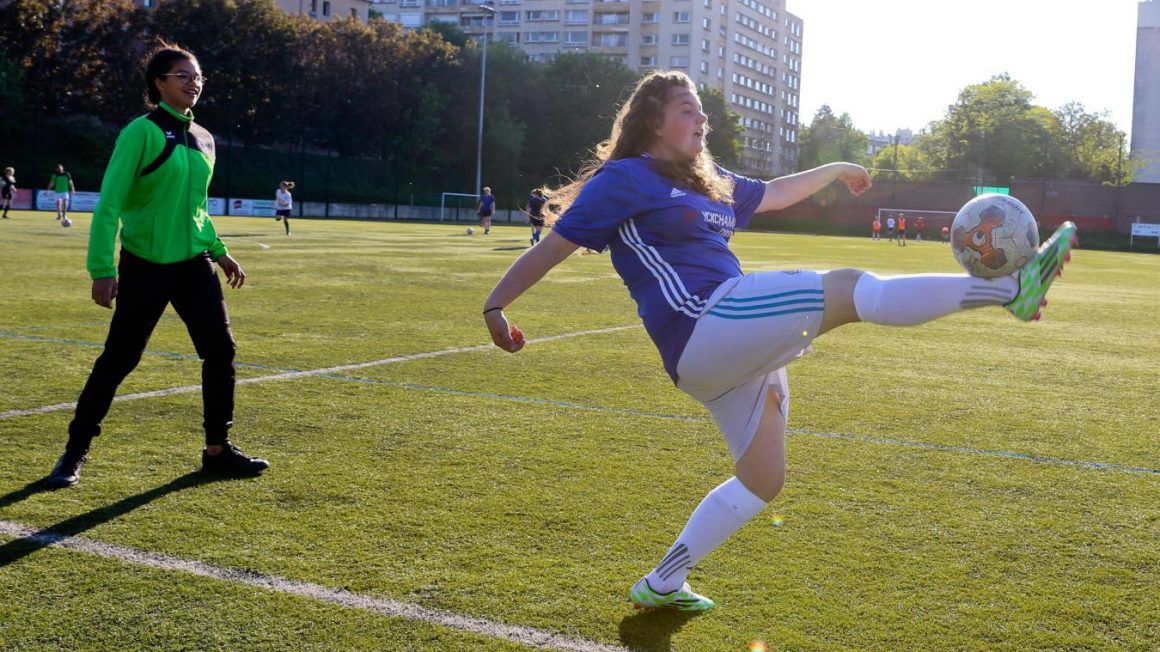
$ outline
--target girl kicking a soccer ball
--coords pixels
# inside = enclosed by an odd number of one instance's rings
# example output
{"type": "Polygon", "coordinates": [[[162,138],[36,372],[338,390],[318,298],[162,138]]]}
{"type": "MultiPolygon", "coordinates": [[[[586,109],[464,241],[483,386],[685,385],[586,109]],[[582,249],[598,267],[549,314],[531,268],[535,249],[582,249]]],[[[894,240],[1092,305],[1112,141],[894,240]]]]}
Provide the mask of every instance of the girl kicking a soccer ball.
{"type": "Polygon", "coordinates": [[[765,182],[739,176],[718,166],[704,145],[709,126],[693,81],[682,72],[653,71],[642,77],[615,119],[610,139],[598,146],[596,158],[573,182],[553,192],[548,218],[554,229],[507,270],[484,304],[484,318],[496,346],[513,353],[525,346],[524,334],[508,323],[503,310],[579,247],[611,251],[612,265],[623,279],[675,385],[708,408],[733,454],[735,475],[711,490],[695,509],[680,534],[654,568],[631,588],[629,596],[636,607],[698,611],[714,607],[713,601],[692,591],[685,578],[693,567],[766,506],[782,489],[786,471],[785,439],[789,392],[785,366],[806,352],[814,338],[837,327],[860,321],[893,326],[917,325],[964,309],[990,305],[1003,306],[1021,320],[1037,319],[1047,291],[1074,243],[1074,224],[1065,223],[1026,267],[1010,276],[987,280],[957,273],[881,277],[858,269],[773,271],[744,274],[728,243],[735,229],[747,227],[753,214],[788,207],[839,180],[856,196],[872,186],[867,170],[851,163],[835,163],[765,182]]]}

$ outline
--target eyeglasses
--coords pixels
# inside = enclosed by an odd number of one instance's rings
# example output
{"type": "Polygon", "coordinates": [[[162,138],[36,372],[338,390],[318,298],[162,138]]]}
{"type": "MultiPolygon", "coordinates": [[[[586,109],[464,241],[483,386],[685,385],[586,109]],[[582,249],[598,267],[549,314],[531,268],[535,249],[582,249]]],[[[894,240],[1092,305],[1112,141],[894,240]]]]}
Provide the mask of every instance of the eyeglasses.
{"type": "Polygon", "coordinates": [[[183,71],[172,73],[165,73],[159,76],[164,77],[175,77],[183,84],[195,83],[199,85],[204,85],[208,79],[204,76],[200,75],[191,75],[190,73],[183,71]]]}

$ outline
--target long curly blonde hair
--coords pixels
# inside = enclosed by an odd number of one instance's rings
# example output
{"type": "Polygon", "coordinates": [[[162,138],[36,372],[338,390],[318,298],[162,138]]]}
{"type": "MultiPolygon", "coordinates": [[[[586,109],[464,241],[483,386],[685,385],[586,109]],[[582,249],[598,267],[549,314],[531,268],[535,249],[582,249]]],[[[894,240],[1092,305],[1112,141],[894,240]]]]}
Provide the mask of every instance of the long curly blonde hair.
{"type": "MultiPolygon", "coordinates": [[[[606,161],[636,157],[644,154],[657,138],[655,131],[663,125],[665,104],[672,87],[684,87],[696,93],[694,82],[685,73],[677,71],[651,71],[639,79],[630,96],[617,113],[609,139],[598,144],[594,152],[594,157],[583,166],[576,178],[557,189],[544,188],[545,193],[551,198],[545,212],[546,222],[550,224],[557,220],[573,202],[583,186],[606,161]]],[[[720,174],[709,150],[705,148],[693,160],[677,162],[653,159],[654,169],[663,176],[705,195],[715,201],[732,203],[733,180],[720,174]]],[[[706,122],[704,128],[707,135],[710,126],[706,122]]]]}

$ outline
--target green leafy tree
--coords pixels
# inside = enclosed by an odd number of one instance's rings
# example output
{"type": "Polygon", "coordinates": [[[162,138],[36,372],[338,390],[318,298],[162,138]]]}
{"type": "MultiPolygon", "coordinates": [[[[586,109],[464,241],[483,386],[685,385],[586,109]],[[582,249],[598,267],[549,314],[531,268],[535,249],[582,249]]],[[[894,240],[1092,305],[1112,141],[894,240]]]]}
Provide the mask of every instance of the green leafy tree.
{"type": "Polygon", "coordinates": [[[740,123],[740,115],[730,109],[726,103],[723,93],[715,89],[709,88],[701,93],[701,99],[704,112],[708,115],[710,131],[706,140],[709,149],[718,163],[726,168],[733,169],[741,164],[743,149],[742,135],[744,131],[740,123]]]}
{"type": "Polygon", "coordinates": [[[1110,185],[1123,185],[1129,183],[1142,166],[1142,161],[1127,158],[1125,147],[1125,134],[1106,118],[1106,114],[1089,113],[1078,101],[1063,106],[1054,114],[1058,127],[1054,143],[1067,167],[1059,171],[1061,177],[1090,180],[1110,185]]]}
{"type": "Polygon", "coordinates": [[[466,33],[457,25],[450,23],[438,21],[433,21],[419,31],[427,31],[436,35],[446,42],[458,49],[466,48],[472,40],[471,36],[466,33]]]}
{"type": "MultiPolygon", "coordinates": [[[[483,129],[484,141],[481,184],[493,186],[498,200],[505,203],[511,200],[510,187],[519,176],[528,127],[526,119],[537,111],[536,91],[539,67],[529,63],[522,52],[505,44],[490,42],[488,46],[487,79],[483,129]],[[519,148],[511,147],[518,140],[519,148]]],[[[438,183],[443,190],[474,191],[479,130],[479,100],[482,44],[461,34],[455,26],[440,26],[439,30],[425,30],[432,35],[447,34],[453,43],[465,40],[465,47],[456,51],[453,60],[431,81],[446,99],[438,116],[438,131],[432,135],[431,145],[435,148],[434,165],[440,170],[438,183]]]]}
{"type": "Polygon", "coordinates": [[[917,182],[934,180],[937,175],[932,169],[931,163],[924,152],[917,146],[900,144],[896,146],[892,144],[879,151],[874,157],[870,165],[873,179],[883,181],[912,181],[917,182]]]}
{"type": "Polygon", "coordinates": [[[164,2],[151,12],[150,33],[190,50],[197,56],[204,73],[209,79],[195,114],[221,139],[239,138],[249,144],[276,142],[285,136],[285,119],[297,109],[288,101],[294,96],[293,89],[301,84],[296,22],[270,0],[187,0],[182,2],[164,2]]]}
{"type": "Polygon", "coordinates": [[[636,81],[637,75],[621,63],[590,53],[560,54],[544,67],[541,82],[529,92],[539,95],[542,107],[534,121],[529,123],[530,139],[526,166],[535,181],[557,185],[567,176],[577,171],[581,163],[592,158],[595,146],[609,137],[613,120],[622,102],[627,99],[631,85],[636,81]]]}
{"type": "Polygon", "coordinates": [[[946,119],[932,124],[931,137],[940,144],[934,148],[946,158],[937,162],[941,168],[957,171],[959,177],[986,183],[996,182],[1005,183],[1017,176],[1032,176],[1046,171],[1044,140],[1050,140],[1053,124],[1050,114],[1031,104],[1033,94],[1004,73],[994,77],[986,83],[971,85],[961,91],[955,104],[949,106],[946,119]]]}
{"type": "MultiPolygon", "coordinates": [[[[25,87],[24,72],[16,60],[4,56],[0,61],[0,105],[10,117],[23,116],[25,106],[26,94],[25,87]]],[[[5,128],[4,121],[0,121],[0,129],[5,128]]]]}
{"type": "Polygon", "coordinates": [[[1033,93],[1004,73],[991,78],[988,82],[967,86],[948,110],[945,119],[931,123],[929,135],[916,144],[934,167],[949,171],[942,176],[979,182],[1004,184],[1015,178],[1072,178],[1108,183],[1128,183],[1140,163],[1125,159],[1121,148],[1123,134],[1101,115],[1088,113],[1079,103],[1070,103],[1054,112],[1032,103],[1033,93]]]}
{"type": "Polygon", "coordinates": [[[869,139],[865,134],[854,127],[850,116],[846,112],[837,117],[828,105],[822,105],[816,113],[812,122],[800,132],[798,163],[798,170],[804,170],[835,161],[846,161],[866,164],[869,139]]]}
{"type": "Polygon", "coordinates": [[[107,119],[123,120],[126,104],[126,85],[134,78],[137,62],[125,45],[138,40],[141,21],[137,18],[130,0],[12,0],[0,13],[0,51],[7,60],[17,62],[22,71],[28,105],[43,117],[89,114],[107,119]]]}

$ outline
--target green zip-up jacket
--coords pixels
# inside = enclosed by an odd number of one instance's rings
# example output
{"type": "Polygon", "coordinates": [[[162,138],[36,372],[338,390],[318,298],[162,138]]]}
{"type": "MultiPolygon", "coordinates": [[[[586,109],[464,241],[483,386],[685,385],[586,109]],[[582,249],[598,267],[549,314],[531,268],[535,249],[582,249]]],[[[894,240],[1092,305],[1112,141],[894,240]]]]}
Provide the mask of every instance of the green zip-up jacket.
{"type": "Polygon", "coordinates": [[[88,249],[87,268],[93,280],[116,276],[115,241],[119,220],[121,224],[120,239],[123,248],[146,260],[160,264],[184,261],[209,251],[215,261],[228,251],[218,236],[207,211],[207,194],[215,160],[215,144],[211,134],[193,121],[193,114],[182,115],[162,102],[155,110],[134,120],[120,132],[102,182],[100,198],[94,211],[88,249]]]}

